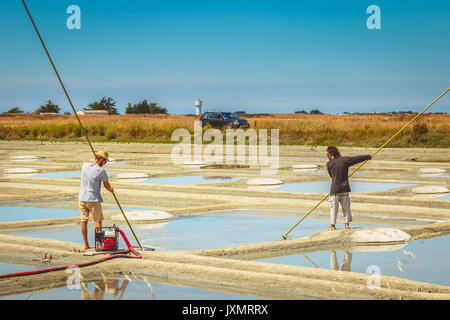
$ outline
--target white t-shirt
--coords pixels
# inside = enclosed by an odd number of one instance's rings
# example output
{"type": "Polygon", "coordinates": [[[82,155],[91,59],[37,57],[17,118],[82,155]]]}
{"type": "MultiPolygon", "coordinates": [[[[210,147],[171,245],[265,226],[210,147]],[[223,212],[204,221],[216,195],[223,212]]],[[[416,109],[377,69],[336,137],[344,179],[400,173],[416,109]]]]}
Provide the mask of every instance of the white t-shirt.
{"type": "Polygon", "coordinates": [[[80,201],[89,202],[103,202],[100,191],[102,181],[108,181],[108,177],[104,168],[96,164],[90,163],[84,163],[82,167],[80,188],[79,199],[80,201]]]}

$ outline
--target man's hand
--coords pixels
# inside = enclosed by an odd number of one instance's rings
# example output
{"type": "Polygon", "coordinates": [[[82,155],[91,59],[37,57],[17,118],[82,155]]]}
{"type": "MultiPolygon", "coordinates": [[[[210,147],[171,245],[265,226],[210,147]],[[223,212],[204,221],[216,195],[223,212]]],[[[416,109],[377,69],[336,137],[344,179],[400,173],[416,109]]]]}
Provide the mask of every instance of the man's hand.
{"type": "Polygon", "coordinates": [[[108,181],[104,181],[103,183],[105,188],[109,191],[109,192],[114,193],[114,188],[110,185],[108,181]]]}

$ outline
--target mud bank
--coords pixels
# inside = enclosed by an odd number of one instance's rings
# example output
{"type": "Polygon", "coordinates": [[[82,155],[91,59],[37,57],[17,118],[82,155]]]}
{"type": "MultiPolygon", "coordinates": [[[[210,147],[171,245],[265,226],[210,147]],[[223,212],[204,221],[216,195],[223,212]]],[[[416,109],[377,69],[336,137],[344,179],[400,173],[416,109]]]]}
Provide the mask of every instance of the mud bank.
{"type": "MultiPolygon", "coordinates": [[[[353,229],[318,233],[306,239],[282,240],[275,242],[185,253],[177,252],[142,252],[143,260],[127,259],[118,259],[82,269],[83,281],[102,279],[100,274],[111,274],[117,277],[126,275],[156,277],[174,284],[179,282],[192,287],[213,289],[226,287],[228,292],[277,299],[450,299],[450,287],[387,276],[380,276],[380,289],[369,288],[370,275],[352,272],[344,272],[303,267],[280,265],[242,260],[285,254],[295,251],[307,252],[319,249],[328,249],[355,248],[359,246],[375,246],[399,243],[395,241],[372,243],[354,242],[351,235],[363,229],[353,229]]],[[[51,265],[58,265],[78,263],[94,259],[83,255],[80,244],[59,241],[12,236],[0,234],[0,262],[19,263],[26,265],[42,265],[42,257],[52,255],[51,265]]],[[[41,290],[51,285],[63,285],[67,279],[67,274],[61,271],[42,275],[20,277],[1,280],[0,295],[5,295],[20,291],[41,290]]],[[[450,223],[436,223],[428,225],[400,228],[405,232],[409,232],[414,240],[450,233],[450,223]]],[[[370,228],[374,230],[383,228],[370,228]]]]}
{"type": "MultiPolygon", "coordinates": [[[[326,231],[318,233],[312,236],[305,238],[289,240],[283,240],[256,244],[197,251],[190,252],[193,254],[237,259],[252,260],[291,254],[298,253],[305,253],[325,250],[356,249],[363,246],[374,246],[393,245],[401,243],[405,243],[408,241],[382,241],[374,242],[354,241],[353,235],[357,232],[364,231],[371,231],[384,228],[359,228],[347,230],[343,229],[330,232],[326,231]]],[[[425,239],[438,236],[450,234],[450,222],[436,223],[431,224],[407,227],[397,227],[396,229],[403,231],[410,235],[412,240],[425,239]]]]}

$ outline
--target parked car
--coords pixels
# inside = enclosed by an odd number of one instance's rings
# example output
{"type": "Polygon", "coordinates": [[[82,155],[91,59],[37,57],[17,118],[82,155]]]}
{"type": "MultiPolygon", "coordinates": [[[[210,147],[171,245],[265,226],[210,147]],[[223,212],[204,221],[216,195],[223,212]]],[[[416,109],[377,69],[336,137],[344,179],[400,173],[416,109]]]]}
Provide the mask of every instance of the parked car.
{"type": "Polygon", "coordinates": [[[221,128],[225,127],[232,128],[249,128],[249,122],[245,119],[239,118],[234,114],[230,112],[222,112],[207,112],[203,113],[200,119],[202,123],[202,127],[209,125],[214,128],[221,128]]]}

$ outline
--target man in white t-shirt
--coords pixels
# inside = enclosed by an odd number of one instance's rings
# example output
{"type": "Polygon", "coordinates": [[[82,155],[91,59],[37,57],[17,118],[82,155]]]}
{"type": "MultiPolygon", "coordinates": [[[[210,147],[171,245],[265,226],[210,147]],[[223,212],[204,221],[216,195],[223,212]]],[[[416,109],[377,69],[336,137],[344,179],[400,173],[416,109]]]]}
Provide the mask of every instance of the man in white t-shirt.
{"type": "Polygon", "coordinates": [[[87,225],[89,220],[89,216],[91,213],[98,229],[102,227],[103,216],[101,202],[103,202],[100,191],[102,181],[105,188],[113,194],[114,190],[108,182],[108,177],[104,168],[102,166],[108,162],[108,153],[103,151],[97,151],[95,159],[92,163],[84,163],[82,168],[79,198],[79,207],[81,215],[81,230],[84,242],[85,250],[90,248],[87,238],[87,225]]]}

